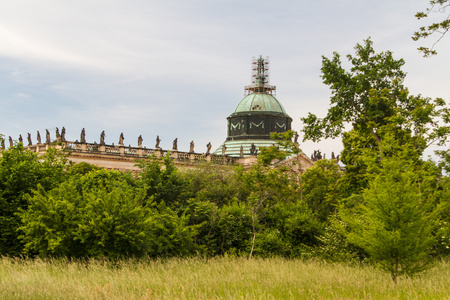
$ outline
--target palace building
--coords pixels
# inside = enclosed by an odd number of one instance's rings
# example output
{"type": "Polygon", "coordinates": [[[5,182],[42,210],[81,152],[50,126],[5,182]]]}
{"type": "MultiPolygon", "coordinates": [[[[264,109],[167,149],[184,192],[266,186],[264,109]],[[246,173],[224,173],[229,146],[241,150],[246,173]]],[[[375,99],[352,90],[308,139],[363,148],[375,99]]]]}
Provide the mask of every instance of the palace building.
{"type": "MultiPolygon", "coordinates": [[[[201,163],[207,162],[219,165],[231,165],[238,164],[249,167],[257,162],[258,151],[262,147],[269,147],[277,143],[269,136],[273,132],[281,133],[291,129],[292,118],[286,112],[283,106],[275,97],[276,87],[269,84],[269,64],[268,59],[261,56],[252,62],[252,84],[245,87],[245,96],[236,107],[234,111],[227,119],[227,136],[225,142],[212,154],[210,142],[206,147],[206,152],[202,153],[196,152],[192,140],[189,151],[178,151],[177,139],[174,140],[172,149],[162,149],[159,145],[160,140],[158,135],[154,149],[141,146],[143,140],[141,136],[137,139],[137,146],[125,146],[123,142],[124,137],[121,133],[117,146],[105,144],[105,132],[101,132],[99,142],[86,142],[84,127],[80,135],[80,140],[72,141],[67,141],[65,137],[65,130],[63,126],[61,134],[56,127],[56,139],[52,139],[47,129],[44,141],[37,131],[36,143],[32,142],[30,132],[27,137],[28,143],[24,143],[21,135],[18,141],[23,143],[28,150],[43,154],[50,146],[70,151],[69,159],[76,163],[81,162],[87,162],[107,169],[128,170],[134,171],[139,169],[136,166],[136,160],[144,159],[152,155],[160,158],[168,154],[177,165],[191,167],[201,163]]],[[[284,161],[278,161],[277,164],[300,164],[303,169],[313,166],[314,161],[301,152],[298,156],[290,157],[284,161]]],[[[10,147],[14,141],[9,137],[10,147]]],[[[5,149],[5,144],[3,140],[1,149],[5,149]]]]}

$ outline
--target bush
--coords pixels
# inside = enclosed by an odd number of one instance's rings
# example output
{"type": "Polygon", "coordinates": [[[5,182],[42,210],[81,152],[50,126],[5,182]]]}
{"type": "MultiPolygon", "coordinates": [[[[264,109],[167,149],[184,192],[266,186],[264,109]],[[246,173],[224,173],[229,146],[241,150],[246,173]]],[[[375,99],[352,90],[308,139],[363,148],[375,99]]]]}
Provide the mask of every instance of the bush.
{"type": "Polygon", "coordinates": [[[29,208],[21,212],[20,216],[23,224],[20,229],[24,232],[21,238],[25,244],[25,250],[29,253],[37,252],[41,256],[94,257],[118,258],[124,256],[139,256],[148,255],[153,257],[160,256],[187,255],[195,253],[193,238],[197,234],[195,226],[188,226],[188,217],[183,216],[179,217],[162,203],[156,206],[145,200],[145,190],[136,188],[127,183],[129,175],[112,171],[101,170],[90,172],[78,179],[74,179],[64,183],[47,193],[41,186],[29,199],[29,208]]]}
{"type": "Polygon", "coordinates": [[[31,193],[39,185],[45,190],[49,190],[59,184],[66,179],[66,158],[64,154],[56,149],[50,148],[43,157],[38,158],[36,154],[24,149],[22,143],[19,143],[2,152],[0,159],[0,255],[6,255],[17,256],[22,254],[23,249],[23,245],[18,238],[20,223],[20,218],[16,215],[20,209],[27,209],[27,195],[31,193]]]}

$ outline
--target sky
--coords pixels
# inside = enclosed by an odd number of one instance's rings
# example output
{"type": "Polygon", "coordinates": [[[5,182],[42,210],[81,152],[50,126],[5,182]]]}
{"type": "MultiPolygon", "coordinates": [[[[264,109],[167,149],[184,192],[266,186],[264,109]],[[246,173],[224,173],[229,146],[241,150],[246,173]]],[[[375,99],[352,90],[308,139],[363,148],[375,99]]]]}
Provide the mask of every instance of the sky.
{"type": "MultiPolygon", "coordinates": [[[[159,134],[162,149],[171,149],[173,139],[178,138],[179,151],[188,151],[190,142],[194,140],[196,152],[206,152],[206,143],[211,142],[214,151],[226,138],[226,120],[244,96],[244,86],[251,83],[251,60],[260,55],[270,57],[270,84],[277,86],[276,96],[293,120],[292,127],[299,132],[302,127],[300,118],[312,113],[324,117],[329,107],[331,93],[320,77],[322,56],[331,57],[335,51],[342,55],[353,54],[355,45],[370,37],[376,52],[391,50],[395,58],[407,61],[403,69],[407,73],[405,84],[411,93],[433,98],[441,97],[449,101],[450,37],[444,37],[437,46],[438,56],[423,58],[416,48],[422,45],[431,45],[432,41],[416,42],[411,40],[412,33],[429,21],[418,21],[413,15],[427,7],[428,0],[340,0],[302,1],[296,0],[262,1],[222,0],[173,0],[169,1],[143,0],[87,0],[67,1],[45,0],[0,0],[0,134],[17,139],[20,133],[25,139],[29,131],[35,144],[37,129],[44,138],[46,128],[55,139],[55,127],[66,127],[66,140],[79,140],[81,129],[85,128],[87,142],[99,142],[101,132],[105,130],[107,144],[117,144],[122,131],[125,145],[137,146],[137,137],[142,134],[144,147],[153,148],[159,134]]],[[[308,156],[316,149],[328,155],[342,151],[341,139],[301,143],[301,148],[308,156]]]]}

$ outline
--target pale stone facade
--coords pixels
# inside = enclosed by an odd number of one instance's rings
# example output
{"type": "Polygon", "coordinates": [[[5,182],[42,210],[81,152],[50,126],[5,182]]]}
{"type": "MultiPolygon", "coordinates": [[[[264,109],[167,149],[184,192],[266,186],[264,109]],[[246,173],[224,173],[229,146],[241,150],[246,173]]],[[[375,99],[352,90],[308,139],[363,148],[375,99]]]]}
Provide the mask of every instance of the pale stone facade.
{"type": "MultiPolygon", "coordinates": [[[[48,148],[51,147],[67,151],[69,160],[75,163],[86,162],[103,168],[124,171],[137,171],[140,169],[135,165],[139,161],[153,155],[158,158],[161,158],[169,152],[170,157],[178,167],[193,167],[200,164],[209,163],[219,166],[223,166],[242,165],[247,168],[257,163],[257,155],[236,158],[231,156],[179,151],[177,150],[150,149],[143,147],[138,147],[106,145],[102,145],[95,143],[84,143],[64,141],[49,143],[41,143],[33,145],[25,146],[26,149],[43,155],[48,148]]],[[[292,164],[294,161],[301,164],[303,170],[313,166],[314,162],[302,153],[297,156],[288,158],[286,160],[274,163],[276,165],[292,164]]]]}

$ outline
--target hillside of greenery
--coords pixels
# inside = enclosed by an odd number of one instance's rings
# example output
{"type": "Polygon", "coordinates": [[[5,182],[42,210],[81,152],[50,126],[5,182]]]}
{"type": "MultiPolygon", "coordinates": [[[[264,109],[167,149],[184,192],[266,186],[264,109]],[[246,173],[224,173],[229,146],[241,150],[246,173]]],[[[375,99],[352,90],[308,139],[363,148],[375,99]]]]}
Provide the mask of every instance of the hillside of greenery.
{"type": "Polygon", "coordinates": [[[246,171],[241,167],[229,168],[207,165],[189,169],[177,169],[167,155],[162,161],[153,157],[138,163],[140,171],[134,174],[101,169],[85,163],[75,164],[68,162],[64,153],[51,149],[42,158],[28,152],[20,142],[1,153],[0,164],[0,255],[76,259],[105,258],[113,260],[128,258],[214,257],[219,256],[301,258],[315,258],[330,261],[365,261],[389,273],[395,282],[400,275],[413,275],[432,267],[437,260],[450,254],[450,150],[440,150],[438,162],[423,160],[423,152],[431,145],[445,145],[450,133],[450,113],[444,100],[412,96],[403,85],[403,60],[395,60],[390,52],[374,53],[370,39],[355,47],[356,54],[347,56],[352,67],[348,71],[342,67],[340,55],[335,53],[332,59],[323,57],[322,78],[332,91],[330,109],[323,119],[311,114],[304,118],[303,138],[315,141],[325,138],[342,137],[344,148],[341,154],[342,168],[333,160],[318,160],[315,167],[304,170],[298,161],[283,167],[275,167],[270,163],[301,151],[291,140],[295,132],[273,135],[281,146],[261,149],[258,164],[246,171]]]}

